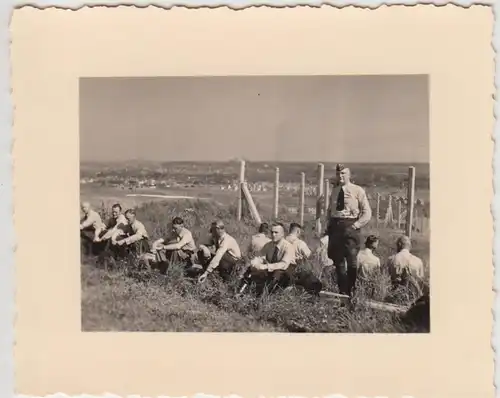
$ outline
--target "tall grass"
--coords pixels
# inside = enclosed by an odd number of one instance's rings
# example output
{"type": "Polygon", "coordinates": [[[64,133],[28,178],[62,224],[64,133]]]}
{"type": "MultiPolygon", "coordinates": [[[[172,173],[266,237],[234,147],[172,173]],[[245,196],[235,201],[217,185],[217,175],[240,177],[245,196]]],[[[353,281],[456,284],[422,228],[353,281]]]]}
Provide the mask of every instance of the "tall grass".
{"type": "MultiPolygon", "coordinates": [[[[165,277],[153,271],[141,271],[126,262],[113,269],[101,269],[90,259],[83,259],[82,270],[82,324],[85,331],[119,330],[124,331],[217,331],[248,332],[253,331],[304,332],[394,333],[408,331],[401,323],[397,316],[360,306],[353,309],[340,304],[309,297],[298,289],[294,289],[256,298],[251,294],[237,299],[234,294],[234,285],[223,283],[215,274],[203,284],[199,285],[185,278],[181,268],[173,263],[165,277]]],[[[170,223],[174,216],[182,217],[198,243],[203,243],[208,237],[209,226],[215,218],[225,221],[227,231],[238,240],[244,252],[257,228],[248,218],[239,223],[235,221],[236,208],[234,204],[222,207],[206,201],[149,202],[137,208],[137,218],[144,223],[152,240],[166,235],[170,229],[170,223]]],[[[391,291],[388,276],[382,272],[370,284],[360,285],[357,297],[407,304],[416,299],[415,293],[409,290],[391,291]]],[[[331,267],[323,267],[320,261],[320,255],[318,251],[307,265],[316,275],[320,276],[327,290],[336,291],[336,285],[331,267]]],[[[394,243],[399,233],[389,230],[379,230],[380,241],[379,256],[384,259],[393,252],[394,243]]],[[[429,248],[425,237],[418,237],[415,241],[415,252],[428,263],[429,248]]],[[[320,246],[315,237],[312,222],[305,224],[305,238],[314,252],[320,246]]],[[[294,220],[294,215],[283,212],[280,221],[288,223],[294,220]]],[[[100,211],[106,218],[109,207],[107,202],[100,211]]],[[[372,228],[367,228],[364,235],[374,232],[372,228]]]]}

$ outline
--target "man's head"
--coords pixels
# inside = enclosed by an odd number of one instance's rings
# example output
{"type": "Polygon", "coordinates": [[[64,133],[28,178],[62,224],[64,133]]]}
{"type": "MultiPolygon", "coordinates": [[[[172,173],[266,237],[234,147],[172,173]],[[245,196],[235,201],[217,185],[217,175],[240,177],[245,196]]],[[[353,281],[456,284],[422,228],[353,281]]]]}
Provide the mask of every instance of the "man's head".
{"type": "Polygon", "coordinates": [[[259,227],[259,233],[261,233],[267,235],[268,235],[270,231],[269,224],[265,222],[263,223],[261,223],[259,227]]]}
{"type": "Polygon", "coordinates": [[[90,203],[86,201],[81,204],[82,213],[83,212],[86,216],[89,213],[90,209],[90,203]]]}
{"type": "Polygon", "coordinates": [[[299,237],[301,233],[303,228],[302,227],[300,224],[294,222],[290,224],[289,230],[289,234],[299,237]]]}
{"type": "Polygon", "coordinates": [[[225,226],[222,220],[215,220],[211,225],[210,231],[213,237],[220,238],[225,232],[225,226]]]}
{"type": "Polygon", "coordinates": [[[136,215],[135,210],[131,209],[129,209],[125,212],[125,216],[127,220],[129,223],[133,223],[135,221],[136,217],[136,215]]]}
{"type": "Polygon", "coordinates": [[[112,216],[113,218],[117,218],[121,213],[122,212],[122,208],[120,204],[116,203],[118,204],[114,204],[111,209],[112,216]]]}
{"type": "Polygon", "coordinates": [[[342,164],[337,164],[336,169],[336,174],[337,182],[342,185],[346,185],[350,182],[351,174],[350,169],[346,167],[342,164]]]}
{"type": "Polygon", "coordinates": [[[285,229],[283,224],[278,222],[276,222],[272,224],[271,233],[271,238],[274,243],[276,243],[280,241],[284,238],[285,233],[285,229]]]}
{"type": "Polygon", "coordinates": [[[409,237],[404,235],[400,237],[399,237],[396,243],[397,249],[398,252],[405,249],[410,250],[411,248],[411,241],[409,237]]]}
{"type": "Polygon", "coordinates": [[[183,219],[179,217],[175,217],[172,222],[172,228],[174,232],[175,233],[179,233],[182,229],[184,227],[184,223],[183,219]]]}
{"type": "Polygon", "coordinates": [[[379,238],[377,236],[373,235],[369,235],[366,239],[365,243],[365,247],[372,250],[376,250],[378,247],[379,242],[379,238]]]}

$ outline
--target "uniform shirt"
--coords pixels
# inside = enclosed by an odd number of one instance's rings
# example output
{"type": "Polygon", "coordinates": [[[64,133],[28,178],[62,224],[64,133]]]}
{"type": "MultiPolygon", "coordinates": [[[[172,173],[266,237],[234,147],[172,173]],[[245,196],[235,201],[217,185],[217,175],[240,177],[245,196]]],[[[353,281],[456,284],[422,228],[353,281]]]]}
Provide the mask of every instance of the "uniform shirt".
{"type": "Polygon", "coordinates": [[[295,259],[294,264],[300,263],[301,262],[309,258],[311,254],[311,250],[305,242],[294,235],[287,235],[286,240],[291,244],[294,249],[295,253],[295,259]]]}
{"type": "Polygon", "coordinates": [[[390,256],[387,263],[389,272],[392,280],[395,281],[401,279],[402,277],[409,276],[415,277],[421,279],[424,275],[423,263],[421,259],[414,255],[410,253],[409,249],[404,249],[394,255],[390,256]]]}
{"type": "Polygon", "coordinates": [[[265,264],[267,265],[266,269],[271,272],[278,270],[286,270],[295,260],[295,250],[291,243],[284,239],[283,239],[276,243],[271,241],[266,244],[261,251],[258,257],[254,258],[250,264],[256,268],[260,265],[265,264]],[[278,262],[273,262],[273,258],[276,246],[278,249],[276,258],[278,262]]]}
{"type": "Polygon", "coordinates": [[[138,241],[142,239],[147,239],[148,235],[144,225],[140,221],[136,220],[132,223],[128,225],[127,232],[129,236],[125,239],[125,244],[130,244],[138,241]]]}
{"type": "Polygon", "coordinates": [[[263,233],[259,233],[252,236],[250,246],[249,244],[248,252],[251,253],[256,253],[260,252],[265,245],[267,243],[271,241],[272,240],[263,233]]]}
{"type": "Polygon", "coordinates": [[[111,217],[109,218],[106,223],[106,227],[107,231],[102,238],[103,240],[106,239],[111,238],[113,235],[118,229],[125,230],[128,223],[126,218],[123,214],[119,214],[117,218],[111,217]]]}
{"type": "Polygon", "coordinates": [[[81,225],[83,229],[92,228],[95,230],[96,235],[105,228],[105,226],[100,216],[97,212],[93,210],[89,210],[89,212],[85,215],[84,216],[81,221],[81,225]]]}
{"type": "Polygon", "coordinates": [[[366,248],[359,252],[357,258],[358,268],[363,274],[367,274],[381,268],[381,263],[379,258],[373,254],[372,249],[366,248]]]}
{"type": "Polygon", "coordinates": [[[237,260],[241,258],[241,251],[239,246],[236,240],[226,232],[216,241],[212,242],[216,249],[215,254],[206,270],[210,272],[217,268],[224,254],[227,253],[237,260]]]}
{"type": "Polygon", "coordinates": [[[196,246],[191,232],[186,228],[182,228],[177,235],[174,243],[169,243],[164,246],[167,246],[167,250],[181,250],[194,252],[196,250],[196,246]]]}
{"type": "Polygon", "coordinates": [[[327,212],[328,218],[340,218],[357,219],[353,226],[357,228],[361,228],[369,222],[372,214],[371,209],[365,190],[361,187],[352,183],[350,183],[343,186],[340,185],[333,188],[330,199],[330,203],[327,212]],[[344,206],[342,210],[336,210],[337,201],[340,190],[344,190],[344,206]]]}

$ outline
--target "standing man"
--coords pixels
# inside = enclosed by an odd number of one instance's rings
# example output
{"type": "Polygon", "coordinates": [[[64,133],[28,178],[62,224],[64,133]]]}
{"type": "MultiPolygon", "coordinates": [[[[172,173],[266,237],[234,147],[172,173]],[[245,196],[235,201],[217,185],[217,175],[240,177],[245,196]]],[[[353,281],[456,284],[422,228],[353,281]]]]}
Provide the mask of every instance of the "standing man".
{"type": "Polygon", "coordinates": [[[210,273],[217,269],[221,277],[226,281],[229,279],[236,265],[241,259],[241,250],[236,240],[226,232],[224,224],[220,219],[212,223],[210,231],[212,239],[209,245],[199,245],[198,259],[205,272],[198,278],[200,283],[204,282],[210,273]]]}
{"type": "Polygon", "coordinates": [[[93,254],[94,250],[95,243],[99,241],[99,237],[105,228],[100,215],[96,211],[92,209],[89,202],[86,201],[82,203],[81,208],[83,215],[80,224],[80,234],[82,246],[83,251],[87,254],[93,254]]]}
{"type": "Polygon", "coordinates": [[[337,280],[340,293],[352,296],[354,291],[357,277],[357,256],[360,249],[360,242],[361,236],[360,229],[370,221],[372,212],[365,190],[350,181],[351,174],[350,169],[341,164],[337,164],[336,171],[337,186],[332,189],[330,203],[327,213],[327,233],[329,237],[328,248],[328,257],[332,260],[336,270],[337,280]]]}
{"type": "Polygon", "coordinates": [[[145,256],[154,263],[157,263],[161,273],[165,274],[169,266],[173,262],[177,262],[187,267],[192,266],[192,259],[196,250],[196,246],[191,232],[185,227],[183,218],[175,217],[172,222],[172,230],[174,237],[170,240],[163,238],[161,238],[155,241],[152,246],[153,254],[152,258],[147,257],[150,253],[146,254],[145,256]],[[165,244],[166,239],[168,242],[165,244]]]}
{"type": "Polygon", "coordinates": [[[260,252],[265,245],[267,243],[271,240],[268,236],[270,231],[268,223],[265,222],[260,224],[259,228],[259,232],[251,237],[251,242],[248,248],[248,255],[251,256],[260,252]]]}

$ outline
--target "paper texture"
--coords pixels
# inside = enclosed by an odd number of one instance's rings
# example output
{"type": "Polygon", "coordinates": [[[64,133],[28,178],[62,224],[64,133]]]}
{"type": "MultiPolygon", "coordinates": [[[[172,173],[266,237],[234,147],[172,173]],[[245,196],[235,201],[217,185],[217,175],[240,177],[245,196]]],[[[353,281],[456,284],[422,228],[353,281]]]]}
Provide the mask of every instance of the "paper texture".
{"type": "Polygon", "coordinates": [[[14,111],[14,181],[16,249],[16,393],[41,396],[61,392],[69,395],[102,393],[185,396],[200,392],[212,394],[317,396],[338,393],[348,396],[488,397],[493,395],[493,353],[490,342],[492,322],[492,218],[489,205],[492,199],[493,51],[491,44],[493,13],[488,6],[473,6],[467,10],[454,6],[383,6],[376,10],[331,7],[279,9],[255,8],[235,12],[227,8],[190,10],[177,8],[167,11],[154,7],[84,8],[77,11],[23,8],[12,13],[12,82],[14,111]],[[294,74],[430,74],[430,95],[432,239],[431,245],[432,329],[429,335],[354,335],[82,333],[80,323],[80,286],[79,245],[77,237],[79,193],[78,79],[83,76],[286,75],[294,74]]]}

